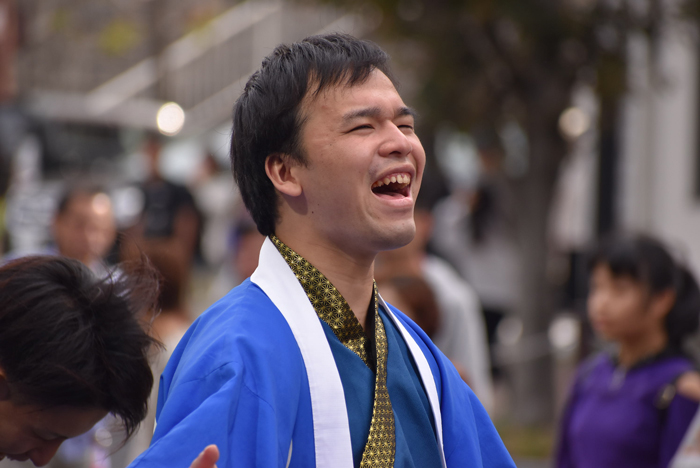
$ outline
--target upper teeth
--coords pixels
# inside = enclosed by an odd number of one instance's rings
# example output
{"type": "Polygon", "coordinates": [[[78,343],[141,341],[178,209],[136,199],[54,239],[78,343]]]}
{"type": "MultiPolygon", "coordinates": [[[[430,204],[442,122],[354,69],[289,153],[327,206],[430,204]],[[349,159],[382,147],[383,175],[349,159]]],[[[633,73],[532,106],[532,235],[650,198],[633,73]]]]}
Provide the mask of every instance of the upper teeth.
{"type": "Polygon", "coordinates": [[[393,175],[385,177],[373,183],[371,188],[375,188],[392,183],[408,184],[411,180],[411,176],[408,174],[393,174],[393,175]]]}

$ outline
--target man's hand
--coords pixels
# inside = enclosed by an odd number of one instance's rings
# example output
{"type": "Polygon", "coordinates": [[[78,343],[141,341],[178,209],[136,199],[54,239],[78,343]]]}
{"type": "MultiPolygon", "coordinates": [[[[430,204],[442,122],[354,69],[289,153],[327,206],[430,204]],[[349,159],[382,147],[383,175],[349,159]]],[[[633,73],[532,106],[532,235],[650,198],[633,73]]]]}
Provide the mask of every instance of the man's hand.
{"type": "Polygon", "coordinates": [[[219,456],[219,451],[217,445],[210,445],[206,447],[192,463],[189,468],[216,468],[215,464],[218,460],[219,456]]]}

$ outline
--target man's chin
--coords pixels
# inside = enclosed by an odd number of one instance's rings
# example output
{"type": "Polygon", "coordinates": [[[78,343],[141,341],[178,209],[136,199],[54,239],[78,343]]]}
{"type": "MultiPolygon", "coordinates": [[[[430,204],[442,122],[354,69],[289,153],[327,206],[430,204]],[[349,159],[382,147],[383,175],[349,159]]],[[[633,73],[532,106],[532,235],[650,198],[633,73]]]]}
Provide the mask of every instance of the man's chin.
{"type": "Polygon", "coordinates": [[[384,238],[381,246],[380,251],[393,250],[406,246],[412,241],[416,234],[415,226],[407,226],[406,229],[397,230],[390,233],[384,238]]]}

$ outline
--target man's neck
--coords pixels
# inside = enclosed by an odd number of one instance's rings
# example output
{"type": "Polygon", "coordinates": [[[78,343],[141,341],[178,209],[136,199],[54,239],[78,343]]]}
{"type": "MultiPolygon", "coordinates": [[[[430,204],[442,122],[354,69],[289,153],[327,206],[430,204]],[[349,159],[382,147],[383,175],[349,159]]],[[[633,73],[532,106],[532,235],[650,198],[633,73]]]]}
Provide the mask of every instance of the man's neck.
{"type": "Polygon", "coordinates": [[[323,242],[316,239],[310,240],[278,231],[277,237],[290,248],[303,257],[324,275],[337,289],[346,301],[361,325],[365,330],[367,322],[367,313],[373,294],[374,268],[374,257],[365,257],[361,258],[344,251],[328,242],[323,242]]]}

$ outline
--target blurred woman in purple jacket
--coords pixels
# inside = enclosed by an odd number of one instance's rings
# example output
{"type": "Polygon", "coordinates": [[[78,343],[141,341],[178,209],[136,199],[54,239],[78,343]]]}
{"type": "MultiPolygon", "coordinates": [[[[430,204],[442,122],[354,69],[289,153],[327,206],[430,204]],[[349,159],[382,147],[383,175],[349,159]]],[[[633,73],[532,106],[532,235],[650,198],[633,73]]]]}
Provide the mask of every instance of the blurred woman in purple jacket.
{"type": "Polygon", "coordinates": [[[673,457],[698,407],[698,377],[693,361],[682,352],[683,339],[697,330],[700,318],[700,288],[689,271],[676,263],[666,249],[656,240],[643,236],[613,238],[602,245],[592,258],[588,312],[593,328],[600,337],[616,344],[615,351],[594,356],[580,367],[563,417],[556,463],[556,468],[666,468],[673,457]]]}

